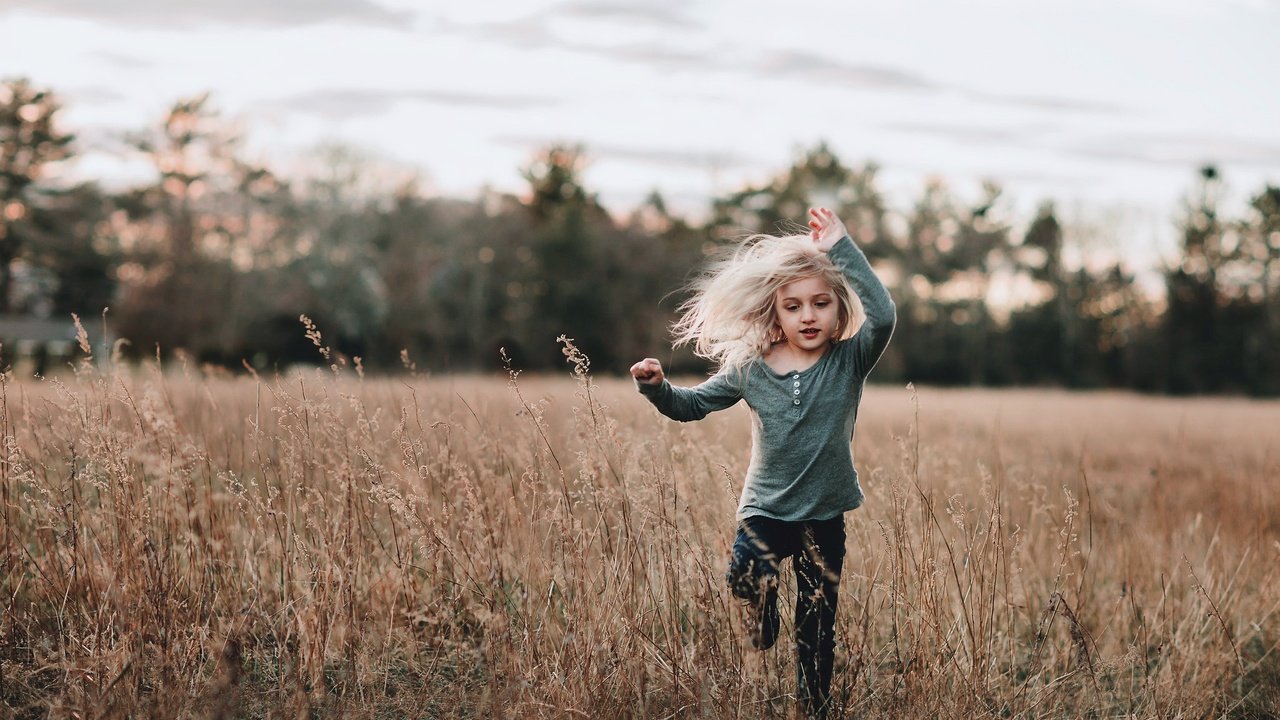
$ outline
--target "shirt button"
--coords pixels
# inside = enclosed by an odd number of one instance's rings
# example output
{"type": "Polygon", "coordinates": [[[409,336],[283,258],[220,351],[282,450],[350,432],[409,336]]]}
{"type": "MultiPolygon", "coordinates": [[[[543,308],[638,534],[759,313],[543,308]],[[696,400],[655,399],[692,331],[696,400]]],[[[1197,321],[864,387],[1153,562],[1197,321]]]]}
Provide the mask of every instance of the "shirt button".
{"type": "Polygon", "coordinates": [[[798,406],[799,404],[800,406],[800,400],[797,398],[793,400],[793,404],[798,406]]]}
{"type": "Polygon", "coordinates": [[[800,375],[796,374],[794,376],[793,374],[793,379],[797,379],[798,381],[799,376],[800,375]]]}
{"type": "Polygon", "coordinates": [[[800,384],[798,381],[796,381],[792,383],[794,387],[799,388],[800,384]]]}
{"type": "Polygon", "coordinates": [[[798,388],[793,391],[793,394],[798,396],[800,394],[800,390],[798,388]]]}

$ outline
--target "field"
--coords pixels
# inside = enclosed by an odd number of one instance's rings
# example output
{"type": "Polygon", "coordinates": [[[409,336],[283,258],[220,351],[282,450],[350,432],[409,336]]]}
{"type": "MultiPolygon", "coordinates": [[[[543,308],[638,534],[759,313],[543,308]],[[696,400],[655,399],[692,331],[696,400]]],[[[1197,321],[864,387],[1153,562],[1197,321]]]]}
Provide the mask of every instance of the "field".
{"type": "MultiPolygon", "coordinates": [[[[741,406],[689,425],[664,420],[623,379],[591,379],[581,371],[559,377],[360,377],[346,369],[302,372],[275,378],[210,374],[182,368],[3,382],[3,551],[0,578],[0,714],[21,717],[790,717],[794,681],[785,596],[783,640],[766,654],[751,650],[741,631],[741,611],[721,580],[750,437],[741,406]]],[[[848,550],[841,591],[834,717],[1275,717],[1280,711],[1280,404],[1232,399],[1168,399],[1117,393],[963,390],[871,386],[865,395],[854,449],[868,502],[847,516],[848,550]]]]}

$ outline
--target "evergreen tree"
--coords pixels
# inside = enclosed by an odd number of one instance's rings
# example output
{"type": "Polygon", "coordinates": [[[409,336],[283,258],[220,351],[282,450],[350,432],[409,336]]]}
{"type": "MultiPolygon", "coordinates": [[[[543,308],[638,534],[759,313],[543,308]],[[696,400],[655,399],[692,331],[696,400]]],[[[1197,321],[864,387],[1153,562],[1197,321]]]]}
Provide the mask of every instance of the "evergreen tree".
{"type": "Polygon", "coordinates": [[[47,228],[53,221],[47,217],[46,196],[40,181],[47,166],[71,157],[74,136],[59,130],[56,117],[61,105],[52,91],[35,88],[28,79],[13,79],[0,83],[0,314],[12,311],[13,263],[33,246],[48,241],[47,228]]]}
{"type": "Polygon", "coordinates": [[[1280,187],[1268,185],[1250,201],[1252,216],[1241,222],[1238,232],[1240,240],[1236,253],[1245,269],[1248,286],[1245,297],[1257,306],[1259,318],[1255,329],[1246,339],[1244,363],[1249,381],[1249,389],[1253,394],[1280,395],[1280,187]]]}
{"type": "Polygon", "coordinates": [[[1221,179],[1215,166],[1202,167],[1196,194],[1187,203],[1184,216],[1179,223],[1182,236],[1180,261],[1165,270],[1167,306],[1163,321],[1168,366],[1166,386],[1169,391],[1181,393],[1218,390],[1223,366],[1217,362],[1222,356],[1220,344],[1217,274],[1224,257],[1222,240],[1224,227],[1218,216],[1218,197],[1221,191],[1221,179]]]}
{"type": "Polygon", "coordinates": [[[615,349],[600,330],[606,327],[611,289],[609,283],[611,273],[602,250],[607,237],[613,233],[613,223],[593,193],[588,193],[580,178],[587,159],[581,146],[555,145],[542,150],[522,172],[531,189],[527,205],[535,220],[536,238],[533,244],[531,269],[538,277],[531,282],[533,312],[530,325],[539,329],[532,342],[535,356],[548,364],[560,361],[560,352],[554,341],[560,335],[574,337],[585,352],[601,365],[612,364],[615,349]]]}

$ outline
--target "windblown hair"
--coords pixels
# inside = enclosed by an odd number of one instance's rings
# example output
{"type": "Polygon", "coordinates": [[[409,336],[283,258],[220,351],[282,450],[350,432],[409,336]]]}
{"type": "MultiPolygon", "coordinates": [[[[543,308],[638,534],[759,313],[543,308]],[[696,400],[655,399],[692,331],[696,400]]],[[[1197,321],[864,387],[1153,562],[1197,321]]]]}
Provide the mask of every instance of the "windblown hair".
{"type": "Polygon", "coordinates": [[[832,334],[834,343],[851,337],[866,318],[861,303],[841,272],[807,235],[781,236],[755,235],[749,237],[726,255],[715,261],[687,287],[694,294],[679,307],[680,318],[673,325],[676,346],[692,342],[696,354],[716,362],[721,369],[741,369],[783,338],[777,318],[775,303],[777,290],[788,283],[810,277],[820,277],[831,286],[838,306],[838,326],[832,334]]]}

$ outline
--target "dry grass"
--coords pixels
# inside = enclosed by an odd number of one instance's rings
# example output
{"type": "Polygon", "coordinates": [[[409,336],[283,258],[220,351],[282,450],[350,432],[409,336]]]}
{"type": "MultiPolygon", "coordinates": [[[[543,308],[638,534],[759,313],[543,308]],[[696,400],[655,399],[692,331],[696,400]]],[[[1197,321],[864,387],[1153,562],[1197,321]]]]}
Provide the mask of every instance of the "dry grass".
{"type": "MultiPolygon", "coordinates": [[[[722,576],[750,434],[741,407],[686,426],[663,420],[625,381],[545,378],[417,378],[362,380],[349,373],[314,372],[273,380],[152,373],[127,376],[80,375],[41,382],[4,381],[2,403],[3,571],[0,575],[0,707],[19,717],[230,716],[471,717],[780,717],[792,712],[793,661],[788,641],[764,655],[748,649],[722,576]]],[[[872,386],[863,402],[856,448],[868,504],[849,515],[835,684],[839,717],[1273,717],[1280,701],[1280,567],[1279,404],[1229,400],[1174,400],[1115,394],[920,390],[872,386]]]]}

